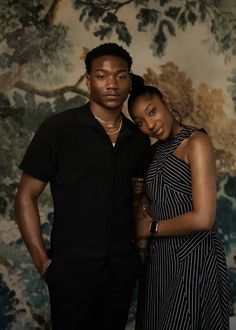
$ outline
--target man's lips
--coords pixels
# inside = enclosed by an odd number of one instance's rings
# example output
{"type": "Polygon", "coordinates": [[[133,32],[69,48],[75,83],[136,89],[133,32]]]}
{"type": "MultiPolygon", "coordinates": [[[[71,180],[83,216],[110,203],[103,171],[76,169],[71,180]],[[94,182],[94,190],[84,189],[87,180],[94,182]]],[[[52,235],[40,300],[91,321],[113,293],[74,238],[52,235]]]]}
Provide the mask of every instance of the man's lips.
{"type": "Polygon", "coordinates": [[[108,97],[119,97],[120,95],[121,94],[113,93],[108,93],[103,96],[108,97]]]}

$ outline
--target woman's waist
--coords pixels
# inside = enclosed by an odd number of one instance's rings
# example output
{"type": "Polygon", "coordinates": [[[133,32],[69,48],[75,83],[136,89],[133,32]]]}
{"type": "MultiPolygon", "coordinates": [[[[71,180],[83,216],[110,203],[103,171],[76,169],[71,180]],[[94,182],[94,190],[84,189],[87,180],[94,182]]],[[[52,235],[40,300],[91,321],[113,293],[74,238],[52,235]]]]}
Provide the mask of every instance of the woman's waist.
{"type": "Polygon", "coordinates": [[[193,207],[192,204],[192,200],[188,201],[190,202],[181,203],[183,204],[177,203],[176,205],[173,203],[167,203],[163,204],[151,203],[149,212],[153,220],[162,221],[167,221],[172,218],[177,217],[185,213],[192,211],[193,207]]]}

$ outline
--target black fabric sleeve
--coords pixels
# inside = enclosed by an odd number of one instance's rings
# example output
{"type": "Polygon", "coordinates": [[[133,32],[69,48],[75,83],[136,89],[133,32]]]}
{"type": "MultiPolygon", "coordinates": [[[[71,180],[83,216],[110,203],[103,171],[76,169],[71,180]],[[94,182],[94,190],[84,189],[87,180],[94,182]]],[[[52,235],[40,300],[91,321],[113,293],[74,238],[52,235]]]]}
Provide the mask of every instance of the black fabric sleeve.
{"type": "Polygon", "coordinates": [[[48,182],[52,177],[54,173],[55,169],[56,148],[55,137],[56,133],[51,124],[49,120],[44,121],[36,132],[28,147],[21,163],[20,162],[19,168],[29,175],[35,178],[44,182],[48,182]]]}

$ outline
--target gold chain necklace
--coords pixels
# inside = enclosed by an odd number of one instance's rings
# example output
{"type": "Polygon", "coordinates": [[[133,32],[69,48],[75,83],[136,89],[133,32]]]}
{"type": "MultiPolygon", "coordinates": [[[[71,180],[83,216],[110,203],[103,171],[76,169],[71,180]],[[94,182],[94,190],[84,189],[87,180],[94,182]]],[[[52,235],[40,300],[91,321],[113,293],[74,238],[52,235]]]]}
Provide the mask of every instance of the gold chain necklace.
{"type": "MultiPolygon", "coordinates": [[[[108,129],[110,129],[114,127],[114,124],[112,124],[103,120],[96,116],[94,116],[99,122],[106,125],[108,129]]],[[[114,132],[109,132],[105,129],[107,134],[110,135],[114,135],[120,132],[122,125],[122,115],[120,118],[120,124],[117,130],[113,131],[114,132]]]]}

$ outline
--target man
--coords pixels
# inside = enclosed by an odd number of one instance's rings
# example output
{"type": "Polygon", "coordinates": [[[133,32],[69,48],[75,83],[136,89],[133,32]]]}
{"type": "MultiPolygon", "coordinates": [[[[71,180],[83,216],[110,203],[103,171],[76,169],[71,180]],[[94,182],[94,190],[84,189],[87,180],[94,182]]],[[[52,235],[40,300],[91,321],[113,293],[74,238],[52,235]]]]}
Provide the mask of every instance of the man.
{"type": "Polygon", "coordinates": [[[132,59],[127,51],[117,44],[109,43],[100,45],[89,52],[85,60],[87,75],[86,80],[90,95],[90,102],[80,108],[68,110],[55,115],[43,122],[29,146],[20,166],[23,172],[16,199],[16,216],[22,236],[35,266],[48,285],[53,329],[73,330],[99,329],[120,330],[125,329],[131,298],[139,271],[140,261],[132,236],[131,177],[143,176],[144,164],[149,147],[149,140],[139,132],[135,125],[122,114],[122,108],[131,87],[131,71],[132,59]],[[49,181],[54,204],[54,221],[51,236],[51,248],[49,256],[46,251],[41,232],[39,212],[37,204],[38,199],[49,181]]]}

